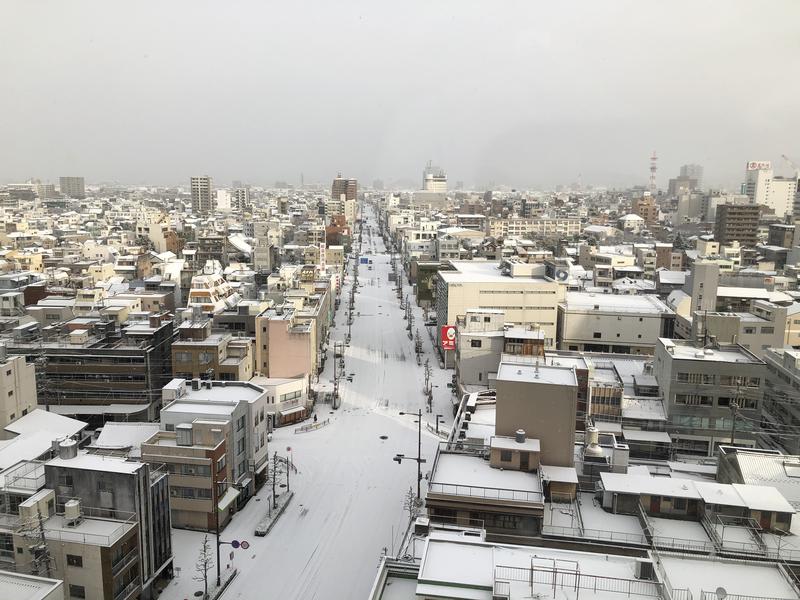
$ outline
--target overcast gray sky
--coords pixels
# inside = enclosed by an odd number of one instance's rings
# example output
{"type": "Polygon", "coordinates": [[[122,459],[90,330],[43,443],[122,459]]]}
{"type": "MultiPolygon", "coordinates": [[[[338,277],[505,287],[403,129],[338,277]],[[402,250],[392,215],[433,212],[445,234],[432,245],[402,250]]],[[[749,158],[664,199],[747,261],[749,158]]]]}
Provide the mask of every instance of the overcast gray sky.
{"type": "Polygon", "coordinates": [[[283,180],[327,181],[339,171],[369,183],[373,178],[418,180],[429,157],[446,169],[451,182],[543,187],[582,179],[584,184],[630,185],[647,181],[650,152],[659,152],[659,184],[663,186],[684,162],[702,163],[709,184],[738,185],[747,159],[771,160],[782,169],[781,153],[800,158],[800,1],[782,1],[558,2],[519,1],[294,1],[15,1],[3,0],[0,10],[0,181],[20,181],[31,176],[53,181],[60,175],[81,174],[90,182],[185,183],[191,174],[211,174],[221,186],[236,178],[261,185],[283,180]]]}

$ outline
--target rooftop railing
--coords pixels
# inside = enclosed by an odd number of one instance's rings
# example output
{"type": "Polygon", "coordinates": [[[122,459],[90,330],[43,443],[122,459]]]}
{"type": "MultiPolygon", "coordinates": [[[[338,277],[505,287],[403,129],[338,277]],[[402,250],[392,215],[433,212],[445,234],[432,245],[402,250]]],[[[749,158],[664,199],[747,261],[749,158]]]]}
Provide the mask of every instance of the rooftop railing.
{"type": "Polygon", "coordinates": [[[544,499],[542,492],[475,486],[430,482],[428,488],[429,493],[465,497],[531,503],[543,503],[544,499]]]}
{"type": "Polygon", "coordinates": [[[552,590],[555,597],[558,588],[566,588],[577,592],[582,589],[591,590],[595,593],[604,592],[623,594],[627,596],[635,595],[654,598],[663,598],[663,587],[661,583],[647,580],[618,578],[581,573],[577,570],[535,566],[528,568],[497,565],[493,576],[496,582],[509,582],[509,591],[511,587],[510,581],[523,583],[530,587],[531,594],[548,590],[552,590]]]}

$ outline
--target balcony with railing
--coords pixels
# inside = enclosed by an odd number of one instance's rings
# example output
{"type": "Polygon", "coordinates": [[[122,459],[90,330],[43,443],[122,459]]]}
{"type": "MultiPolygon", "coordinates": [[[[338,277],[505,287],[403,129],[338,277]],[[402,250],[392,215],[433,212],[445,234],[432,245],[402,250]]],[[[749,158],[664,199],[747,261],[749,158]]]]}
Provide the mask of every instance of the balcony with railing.
{"type": "Polygon", "coordinates": [[[126,554],[125,554],[115,561],[112,562],[111,571],[114,578],[138,560],[138,548],[134,547],[126,554]]]}
{"type": "Polygon", "coordinates": [[[141,589],[141,585],[138,580],[134,580],[123,588],[114,594],[113,600],[126,600],[132,596],[133,594],[141,589]]]}

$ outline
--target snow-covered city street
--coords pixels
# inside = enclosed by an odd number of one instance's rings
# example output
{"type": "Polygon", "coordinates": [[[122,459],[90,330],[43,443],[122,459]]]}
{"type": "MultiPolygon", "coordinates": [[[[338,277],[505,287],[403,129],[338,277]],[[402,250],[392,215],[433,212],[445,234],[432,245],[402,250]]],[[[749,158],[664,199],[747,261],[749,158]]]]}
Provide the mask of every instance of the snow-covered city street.
{"type": "MultiPolygon", "coordinates": [[[[437,439],[424,425],[435,426],[435,414],[442,414],[447,428],[452,420],[450,373],[440,369],[424,326],[422,311],[414,307],[424,347],[423,366],[418,366],[393,283],[389,281],[390,259],[378,234],[377,219],[366,206],[362,252],[373,261],[372,270],[361,264],[351,342],[345,353],[345,377],[340,383],[342,406],[334,411],[329,404],[316,404],[318,422],[330,418],[330,424],[314,431],[295,434],[292,426],[275,430],[269,453],[290,454],[298,472],[291,472],[289,486],[296,495],[267,537],[254,537],[254,525],[266,514],[271,486],[268,482],[226,528],[221,537],[222,541],[248,540],[250,549],[233,551],[237,575],[223,594],[224,598],[268,597],[286,599],[342,599],[367,597],[383,549],[395,553],[409,522],[402,502],[410,486],[416,488],[416,464],[412,461],[392,462],[397,453],[416,457],[418,429],[415,417],[398,413],[423,410],[422,453],[429,462],[423,466],[423,474],[429,471],[437,439]],[[424,393],[424,361],[428,357],[432,366],[433,412],[426,412],[424,393]]],[[[191,578],[204,533],[176,529],[173,536],[175,566],[181,570],[162,594],[162,598],[191,598],[203,585],[191,578]]],[[[352,282],[351,268],[341,296],[324,371],[320,377],[319,389],[332,389],[334,341],[343,341],[347,332],[347,300],[352,282]]],[[[222,546],[222,567],[229,565],[230,546],[222,546]]]]}

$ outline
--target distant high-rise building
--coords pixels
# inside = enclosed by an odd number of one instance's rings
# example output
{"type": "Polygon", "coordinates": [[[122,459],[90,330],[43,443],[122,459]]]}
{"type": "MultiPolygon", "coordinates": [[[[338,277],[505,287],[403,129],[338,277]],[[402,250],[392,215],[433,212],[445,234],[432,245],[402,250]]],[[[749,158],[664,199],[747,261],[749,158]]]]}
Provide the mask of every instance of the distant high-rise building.
{"type": "Polygon", "coordinates": [[[774,177],[772,166],[769,161],[749,161],[746,166],[746,174],[744,188],[744,192],[753,203],[770,208],[780,218],[793,214],[795,197],[797,190],[797,178],[774,177]]]}
{"type": "Polygon", "coordinates": [[[447,192],[447,176],[445,172],[442,168],[433,165],[430,160],[423,171],[423,180],[422,189],[426,191],[443,193],[447,192]]]}
{"type": "Polygon", "coordinates": [[[192,207],[192,211],[198,214],[211,212],[215,209],[216,199],[213,188],[213,181],[211,177],[207,176],[192,176],[190,182],[192,207]]]}
{"type": "Polygon", "coordinates": [[[690,179],[696,181],[696,188],[702,188],[703,178],[703,166],[695,164],[688,164],[680,167],[680,178],[685,179],[690,179]]]}
{"type": "Polygon", "coordinates": [[[651,226],[657,223],[658,221],[659,208],[655,202],[655,200],[651,195],[647,195],[633,201],[632,206],[632,213],[644,219],[647,225],[651,226]]]}
{"type": "Polygon", "coordinates": [[[732,204],[724,204],[717,207],[714,239],[721,244],[727,245],[734,241],[738,241],[743,246],[754,247],[758,241],[758,226],[761,207],[755,204],[740,205],[732,204]]]}
{"type": "Polygon", "coordinates": [[[342,178],[341,173],[339,173],[332,183],[332,191],[331,195],[333,200],[339,200],[343,194],[346,200],[357,200],[357,179],[348,179],[342,178]]]}
{"type": "MultiPolygon", "coordinates": [[[[54,184],[49,184],[35,183],[34,187],[37,197],[41,200],[50,198],[54,198],[57,196],[54,184]]],[[[73,195],[68,197],[74,197],[73,195]]]]}
{"type": "Polygon", "coordinates": [[[250,209],[250,191],[248,187],[238,187],[232,191],[231,198],[231,207],[233,210],[244,211],[250,209]]]}
{"type": "Polygon", "coordinates": [[[81,199],[85,199],[85,182],[83,177],[73,176],[75,177],[59,177],[59,189],[61,194],[69,198],[81,199]]]}

